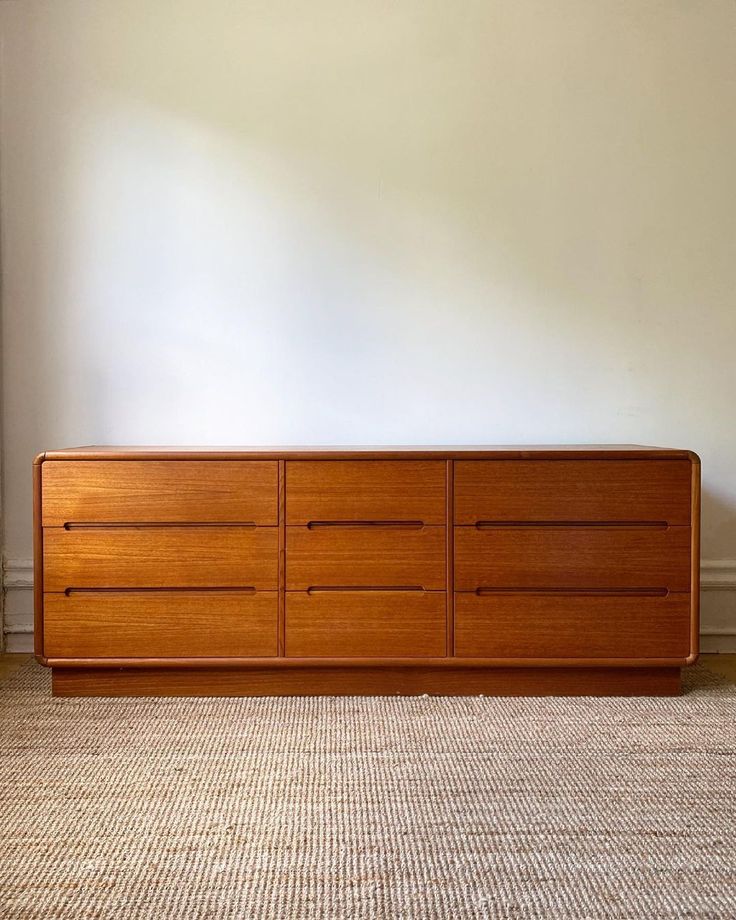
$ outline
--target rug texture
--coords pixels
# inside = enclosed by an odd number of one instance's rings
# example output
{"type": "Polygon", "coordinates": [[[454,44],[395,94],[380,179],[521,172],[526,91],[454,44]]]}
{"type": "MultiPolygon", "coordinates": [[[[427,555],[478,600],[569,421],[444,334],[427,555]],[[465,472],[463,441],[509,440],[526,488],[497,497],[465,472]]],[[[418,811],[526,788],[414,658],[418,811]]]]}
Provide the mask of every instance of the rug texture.
{"type": "Polygon", "coordinates": [[[0,693],[0,915],[4,918],[173,918],[636,918],[736,918],[736,688],[696,667],[689,673],[687,695],[673,699],[354,698],[252,699],[52,699],[47,671],[31,664],[14,675],[0,693]]]}

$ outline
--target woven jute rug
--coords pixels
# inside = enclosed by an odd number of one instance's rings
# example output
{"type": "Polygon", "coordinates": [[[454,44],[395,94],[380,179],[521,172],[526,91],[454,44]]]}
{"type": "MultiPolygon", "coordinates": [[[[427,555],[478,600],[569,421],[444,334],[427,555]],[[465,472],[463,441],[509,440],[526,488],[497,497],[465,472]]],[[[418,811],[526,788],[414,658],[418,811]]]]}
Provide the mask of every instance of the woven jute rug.
{"type": "Polygon", "coordinates": [[[403,918],[736,918],[736,688],[698,668],[690,671],[686,696],[673,699],[353,698],[255,699],[52,699],[47,671],[32,664],[15,674],[0,693],[0,915],[4,918],[403,918]]]}

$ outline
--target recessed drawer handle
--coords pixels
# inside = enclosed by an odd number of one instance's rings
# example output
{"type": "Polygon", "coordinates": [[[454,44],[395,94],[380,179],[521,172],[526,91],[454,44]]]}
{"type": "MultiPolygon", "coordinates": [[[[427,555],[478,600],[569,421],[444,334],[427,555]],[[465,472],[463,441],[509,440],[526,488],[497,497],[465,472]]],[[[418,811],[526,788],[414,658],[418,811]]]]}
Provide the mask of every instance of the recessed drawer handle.
{"type": "Polygon", "coordinates": [[[309,521],[306,526],[310,529],[327,528],[363,528],[370,527],[378,529],[421,529],[425,526],[423,521],[379,521],[368,520],[364,521],[309,521]]]}
{"type": "Polygon", "coordinates": [[[211,527],[223,527],[256,528],[256,522],[246,522],[115,522],[106,523],[94,522],[64,522],[63,527],[66,531],[77,530],[136,529],[202,528],[211,527]]]}
{"type": "Polygon", "coordinates": [[[106,588],[102,587],[88,588],[67,587],[64,592],[65,596],[81,595],[95,595],[102,594],[106,595],[127,594],[175,593],[196,594],[256,594],[256,588],[252,586],[244,586],[242,587],[154,587],[120,588],[106,588]]]}
{"type": "Polygon", "coordinates": [[[657,597],[666,597],[669,593],[669,589],[657,587],[645,588],[554,588],[502,587],[494,588],[478,587],[474,593],[479,596],[508,595],[521,594],[543,596],[589,596],[593,597],[602,596],[657,597]]]}
{"type": "Polygon", "coordinates": [[[636,528],[660,530],[665,530],[669,528],[669,524],[665,521],[615,521],[611,522],[599,521],[588,522],[574,521],[535,521],[525,522],[503,521],[488,521],[482,520],[476,522],[474,526],[479,530],[488,529],[515,528],[554,528],[558,529],[579,528],[616,528],[629,529],[636,528]]]}
{"type": "Polygon", "coordinates": [[[309,586],[306,593],[310,595],[321,593],[348,592],[386,592],[390,593],[401,592],[407,592],[424,593],[426,589],[422,586],[309,586]]]}

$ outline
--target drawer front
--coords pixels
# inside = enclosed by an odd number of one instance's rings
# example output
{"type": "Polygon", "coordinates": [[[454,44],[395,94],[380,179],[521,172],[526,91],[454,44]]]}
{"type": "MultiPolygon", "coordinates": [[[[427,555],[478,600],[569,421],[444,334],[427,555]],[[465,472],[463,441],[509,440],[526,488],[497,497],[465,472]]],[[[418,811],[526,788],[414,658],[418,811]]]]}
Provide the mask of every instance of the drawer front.
{"type": "Polygon", "coordinates": [[[362,591],[328,591],[313,593],[289,593],[286,600],[286,653],[288,657],[357,657],[361,658],[404,657],[443,657],[446,653],[446,597],[445,593],[362,591]]]}
{"type": "Polygon", "coordinates": [[[457,594],[455,601],[455,654],[463,658],[686,658],[690,653],[690,594],[671,594],[664,597],[636,596],[488,595],[457,594]]]}
{"type": "Polygon", "coordinates": [[[235,593],[217,592],[132,592],[119,593],[47,594],[44,599],[44,647],[46,656],[54,658],[268,657],[277,655],[278,592],[235,593]]]}
{"type": "Polygon", "coordinates": [[[427,590],[444,590],[446,586],[445,528],[438,526],[412,528],[369,526],[288,527],[286,541],[286,590],[301,590],[321,586],[356,587],[421,587],[427,590]]]}
{"type": "Polygon", "coordinates": [[[426,524],[444,524],[446,519],[446,465],[444,461],[403,461],[362,460],[358,461],[290,461],[286,463],[286,524],[301,525],[317,521],[414,521],[426,524]]]}
{"type": "Polygon", "coordinates": [[[462,591],[472,591],[478,588],[653,588],[684,592],[690,591],[690,529],[686,527],[661,528],[633,527],[522,527],[489,528],[459,527],[455,529],[455,589],[462,591]]]}
{"type": "Polygon", "coordinates": [[[591,522],[665,522],[672,525],[690,524],[692,467],[688,460],[484,460],[456,462],[454,476],[455,523],[560,521],[591,522]]]}
{"type": "Polygon", "coordinates": [[[278,524],[278,463],[273,461],[46,461],[42,467],[43,521],[44,526],[62,526],[67,523],[147,523],[224,522],[274,525],[278,524]]]}
{"type": "Polygon", "coordinates": [[[278,589],[278,528],[259,528],[218,526],[192,527],[142,527],[47,528],[44,532],[44,591],[58,592],[73,588],[217,587],[254,587],[261,590],[278,589]]]}

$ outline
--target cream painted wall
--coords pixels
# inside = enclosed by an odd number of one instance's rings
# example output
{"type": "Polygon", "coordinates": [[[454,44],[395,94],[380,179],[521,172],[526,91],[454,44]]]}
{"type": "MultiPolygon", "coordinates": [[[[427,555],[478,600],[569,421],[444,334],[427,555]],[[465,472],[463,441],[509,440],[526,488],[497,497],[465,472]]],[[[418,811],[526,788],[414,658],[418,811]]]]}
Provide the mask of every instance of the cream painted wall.
{"type": "MultiPolygon", "coordinates": [[[[449,0],[258,2],[215,0],[14,0],[0,4],[3,39],[0,153],[3,281],[5,552],[10,561],[31,558],[30,458],[42,448],[92,442],[223,443],[641,442],[693,448],[704,464],[704,558],[728,563],[714,580],[736,573],[736,361],[736,5],[730,0],[449,0]]],[[[736,592],[713,591],[706,603],[711,629],[736,633],[736,592]]],[[[28,629],[28,591],[8,606],[12,630],[28,629]]]]}

